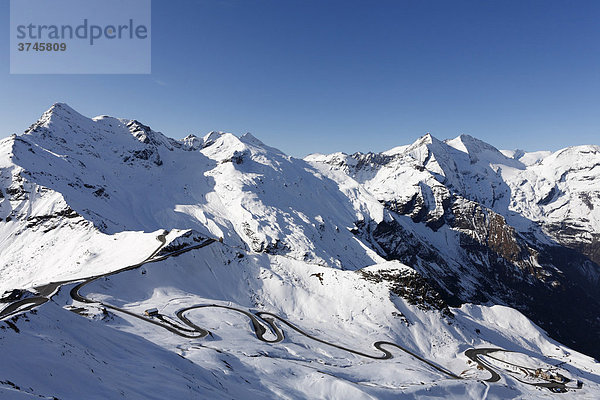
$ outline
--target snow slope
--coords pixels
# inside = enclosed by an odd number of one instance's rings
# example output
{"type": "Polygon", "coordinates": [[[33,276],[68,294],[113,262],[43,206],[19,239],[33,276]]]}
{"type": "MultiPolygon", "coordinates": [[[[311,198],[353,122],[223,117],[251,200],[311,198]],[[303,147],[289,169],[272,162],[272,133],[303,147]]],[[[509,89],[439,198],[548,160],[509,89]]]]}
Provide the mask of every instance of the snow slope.
{"type": "MultiPolygon", "coordinates": [[[[390,292],[390,282],[373,282],[356,271],[344,271],[302,262],[278,255],[247,253],[219,243],[95,282],[84,289],[84,296],[140,314],[156,306],[161,314],[175,320],[174,313],[183,307],[196,304],[219,304],[247,310],[269,311],[284,318],[319,338],[373,355],[379,354],[371,345],[378,339],[395,342],[457,374],[463,379],[451,379],[402,351],[394,350],[392,360],[372,360],[309,339],[280,324],[285,336],[282,343],[270,344],[257,340],[246,317],[233,311],[218,309],[195,310],[186,314],[193,322],[211,331],[211,335],[201,339],[183,339],[155,326],[118,312],[103,313],[96,306],[72,302],[66,288],[51,302],[37,311],[13,320],[17,333],[6,322],[2,326],[0,346],[4,357],[18,362],[1,364],[0,373],[3,381],[19,386],[19,392],[67,399],[124,397],[129,399],[178,398],[332,398],[380,399],[436,397],[453,398],[551,398],[557,395],[520,382],[522,375],[506,372],[501,382],[481,384],[488,372],[479,370],[462,353],[469,347],[500,347],[519,352],[521,363],[550,368],[572,379],[580,379],[585,384],[577,393],[578,398],[595,398],[600,388],[599,365],[590,358],[576,353],[550,339],[536,326],[515,310],[500,306],[489,307],[470,305],[451,310],[454,316],[444,316],[436,310],[425,310],[390,292]],[[87,319],[67,311],[71,306],[86,306],[87,319]],[[33,365],[40,365],[32,375],[33,365]]],[[[364,272],[376,273],[408,268],[394,261],[367,267],[364,272]]],[[[2,388],[7,395],[17,392],[6,383],[2,388]]]]}
{"type": "MultiPolygon", "coordinates": [[[[356,204],[304,161],[291,158],[248,135],[238,138],[231,134],[214,132],[202,138],[189,137],[181,141],[174,141],[136,121],[106,117],[86,118],[63,104],[56,104],[23,135],[3,140],[0,167],[4,190],[17,192],[3,198],[0,204],[0,218],[12,221],[2,227],[9,242],[36,221],[35,230],[47,231],[54,228],[56,219],[63,217],[60,223],[85,235],[72,243],[88,243],[90,235],[104,241],[102,234],[132,233],[153,232],[163,229],[192,229],[214,237],[223,237],[227,243],[259,251],[263,250],[334,267],[358,268],[379,258],[354,239],[350,231],[354,220],[383,219],[383,208],[375,201],[369,204],[356,204]],[[317,238],[322,241],[318,247],[312,242],[317,238]]],[[[18,253],[12,247],[5,247],[2,289],[10,288],[32,272],[19,273],[24,257],[36,257],[31,253],[40,252],[44,240],[27,239],[18,253]]],[[[57,253],[56,270],[80,272],[84,254],[68,248],[65,253],[74,255],[66,259],[62,253],[57,253]]],[[[113,249],[119,258],[136,246],[125,244],[123,252],[113,249]]],[[[154,245],[154,240],[138,239],[133,240],[154,245]]],[[[147,248],[140,248],[142,255],[147,248]]]]}

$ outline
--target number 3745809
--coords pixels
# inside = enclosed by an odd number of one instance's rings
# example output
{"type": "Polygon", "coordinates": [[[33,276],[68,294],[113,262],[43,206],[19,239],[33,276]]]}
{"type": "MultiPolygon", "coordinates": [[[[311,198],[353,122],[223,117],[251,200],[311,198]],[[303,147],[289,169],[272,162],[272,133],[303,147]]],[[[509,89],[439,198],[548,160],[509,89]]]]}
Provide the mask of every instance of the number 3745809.
{"type": "Polygon", "coordinates": [[[67,47],[66,43],[28,43],[22,42],[17,44],[18,51],[27,51],[50,52],[55,52],[66,51],[67,47]]]}

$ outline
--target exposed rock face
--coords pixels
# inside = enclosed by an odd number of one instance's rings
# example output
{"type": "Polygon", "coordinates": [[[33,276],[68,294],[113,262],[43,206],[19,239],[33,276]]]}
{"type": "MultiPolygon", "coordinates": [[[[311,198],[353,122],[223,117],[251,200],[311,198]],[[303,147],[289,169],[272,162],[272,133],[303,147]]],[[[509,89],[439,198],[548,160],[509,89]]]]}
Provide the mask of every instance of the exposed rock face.
{"type": "Polygon", "coordinates": [[[416,306],[423,310],[436,310],[440,312],[445,316],[449,318],[454,317],[447,304],[436,290],[434,290],[420,274],[413,270],[392,269],[373,271],[358,270],[364,279],[374,282],[384,282],[388,284],[392,293],[405,299],[412,305],[416,306]]]}
{"type": "Polygon", "coordinates": [[[194,230],[190,230],[180,235],[175,239],[165,244],[156,255],[160,256],[175,252],[184,248],[197,245],[203,242],[208,238],[204,235],[194,230]]]}
{"type": "Polygon", "coordinates": [[[423,238],[419,239],[396,222],[379,223],[370,235],[389,260],[395,259],[414,267],[428,278],[429,283],[439,291],[444,299],[454,306],[467,302],[485,303],[489,302],[505,304],[519,309],[558,339],[597,357],[595,341],[600,333],[597,314],[600,307],[598,296],[598,281],[590,278],[596,277],[597,265],[579,252],[560,245],[553,246],[530,242],[514,230],[500,215],[471,204],[462,209],[453,208],[456,217],[452,225],[458,232],[458,240],[452,244],[454,253],[458,252],[458,256],[444,258],[443,251],[429,247],[423,238]]]}

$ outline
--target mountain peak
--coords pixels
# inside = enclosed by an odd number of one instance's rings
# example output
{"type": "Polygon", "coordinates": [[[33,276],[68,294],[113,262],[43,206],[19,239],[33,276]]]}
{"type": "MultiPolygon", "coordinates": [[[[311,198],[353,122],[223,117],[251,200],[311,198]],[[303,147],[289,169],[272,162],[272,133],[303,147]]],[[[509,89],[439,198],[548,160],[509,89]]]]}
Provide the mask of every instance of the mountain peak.
{"type": "Polygon", "coordinates": [[[219,131],[212,131],[202,137],[203,147],[205,147],[209,146],[219,139],[221,136],[225,135],[225,132],[219,131]]]}
{"type": "Polygon", "coordinates": [[[89,118],[82,115],[65,103],[56,102],[38,118],[39,119],[26,130],[25,134],[39,133],[41,130],[44,131],[44,135],[51,132],[55,136],[58,132],[62,132],[72,128],[72,126],[85,124],[85,121],[89,121],[89,118]]]}
{"type": "Polygon", "coordinates": [[[430,144],[434,143],[433,142],[438,140],[429,132],[427,132],[427,133],[419,138],[418,141],[419,142],[430,144]]]}
{"type": "Polygon", "coordinates": [[[65,103],[57,102],[52,105],[49,110],[47,110],[45,114],[48,114],[54,117],[58,117],[62,119],[79,118],[87,118],[71,107],[65,103]]]}
{"type": "Polygon", "coordinates": [[[407,147],[405,151],[412,154],[417,158],[426,157],[430,151],[435,153],[444,152],[445,143],[432,135],[428,132],[415,141],[411,145],[407,147]],[[419,156],[416,156],[418,152],[419,156]]]}
{"type": "Polygon", "coordinates": [[[50,108],[48,111],[55,112],[59,112],[76,113],[78,114],[74,109],[67,104],[65,103],[59,102],[55,102],[50,108]]]}
{"type": "Polygon", "coordinates": [[[505,159],[509,159],[495,147],[486,142],[467,134],[462,134],[453,139],[445,140],[444,143],[458,151],[465,153],[473,157],[479,154],[486,153],[493,156],[492,158],[496,161],[504,160],[505,159]]]}
{"type": "Polygon", "coordinates": [[[426,134],[422,136],[414,142],[409,146],[409,149],[413,149],[425,146],[430,147],[428,146],[433,145],[442,144],[443,142],[434,137],[431,133],[427,132],[426,134]]]}
{"type": "Polygon", "coordinates": [[[50,123],[51,121],[62,120],[68,120],[74,118],[86,118],[65,103],[56,102],[47,111],[43,113],[41,117],[39,118],[38,123],[50,123]]]}
{"type": "Polygon", "coordinates": [[[247,144],[251,144],[252,145],[261,147],[265,147],[265,144],[254,136],[249,132],[248,132],[243,135],[240,138],[241,141],[247,144]]]}

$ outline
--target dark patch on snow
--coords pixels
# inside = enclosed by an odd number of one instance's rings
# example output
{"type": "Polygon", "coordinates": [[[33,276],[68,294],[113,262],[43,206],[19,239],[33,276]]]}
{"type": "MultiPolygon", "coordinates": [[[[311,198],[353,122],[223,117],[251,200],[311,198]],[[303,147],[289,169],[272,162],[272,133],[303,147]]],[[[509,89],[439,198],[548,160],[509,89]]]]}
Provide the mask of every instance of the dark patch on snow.
{"type": "Polygon", "coordinates": [[[420,274],[415,271],[406,269],[408,270],[382,270],[373,272],[362,270],[358,271],[364,279],[376,283],[387,282],[392,293],[404,299],[410,304],[427,311],[435,310],[447,317],[452,318],[453,316],[448,306],[437,291],[434,290],[420,274]]]}

